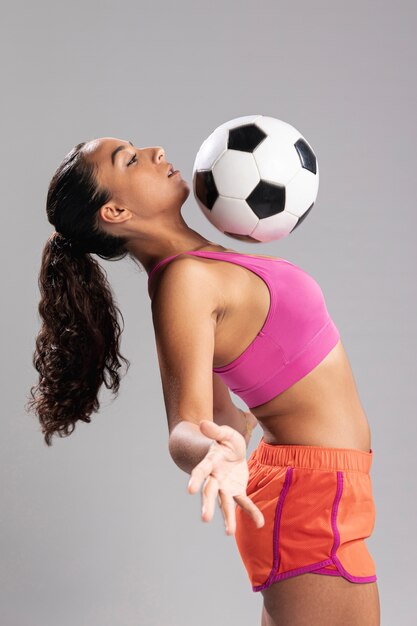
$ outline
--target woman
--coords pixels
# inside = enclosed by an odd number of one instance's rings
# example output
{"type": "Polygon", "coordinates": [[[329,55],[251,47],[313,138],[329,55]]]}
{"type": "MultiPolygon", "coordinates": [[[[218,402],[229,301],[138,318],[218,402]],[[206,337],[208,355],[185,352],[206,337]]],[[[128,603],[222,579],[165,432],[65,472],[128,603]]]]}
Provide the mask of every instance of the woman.
{"type": "Polygon", "coordinates": [[[39,384],[31,390],[30,407],[37,411],[48,446],[54,433],[64,437],[72,432],[78,419],[89,422],[91,413],[99,408],[97,396],[101,383],[118,392],[120,359],[129,364],[119,351],[120,328],[111,290],[93,253],[107,260],[129,256],[146,269],[169,432],[169,449],[174,462],[191,476],[188,488],[190,495],[202,488],[202,519],[207,522],[213,518],[216,496],[225,519],[226,533],[234,535],[253,590],[263,593],[262,625],[379,625],[379,601],[374,562],[364,542],[373,529],[375,513],[369,469],[371,465],[370,430],[339,333],[327,311],[321,289],[311,276],[286,259],[244,254],[214,244],[187,226],[180,211],[191,190],[178,171],[174,175],[161,147],[136,148],[131,142],[105,137],[78,144],[63,160],[50,182],[47,199],[47,216],[56,229],[44,248],[39,279],[41,294],[39,309],[43,324],[36,341],[34,364],[39,373],[39,384]],[[259,422],[264,434],[256,449],[246,461],[246,447],[252,427],[259,422]],[[247,403],[249,411],[239,410],[230,399],[229,387],[247,403]]]}

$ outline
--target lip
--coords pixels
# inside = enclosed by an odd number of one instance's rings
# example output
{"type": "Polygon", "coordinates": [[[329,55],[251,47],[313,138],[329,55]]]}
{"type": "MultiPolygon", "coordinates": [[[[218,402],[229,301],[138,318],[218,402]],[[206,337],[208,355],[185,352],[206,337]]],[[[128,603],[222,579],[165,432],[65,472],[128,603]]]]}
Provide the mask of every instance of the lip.
{"type": "Polygon", "coordinates": [[[170,163],[168,164],[168,168],[166,172],[167,177],[171,177],[179,173],[181,171],[179,170],[174,170],[173,165],[174,164],[170,163]],[[168,176],[170,170],[173,170],[173,174],[170,176],[168,176]]]}

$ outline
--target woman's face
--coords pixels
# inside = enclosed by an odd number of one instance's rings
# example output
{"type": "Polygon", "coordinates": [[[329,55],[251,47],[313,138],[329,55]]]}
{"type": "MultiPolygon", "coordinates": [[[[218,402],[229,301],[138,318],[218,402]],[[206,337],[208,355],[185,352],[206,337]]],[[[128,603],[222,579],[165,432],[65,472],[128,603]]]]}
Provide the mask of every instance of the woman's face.
{"type": "MultiPolygon", "coordinates": [[[[123,221],[128,217],[125,213],[129,212],[142,220],[155,218],[159,213],[180,208],[187,198],[190,192],[187,182],[183,180],[180,172],[168,178],[169,163],[166,159],[164,149],[160,147],[135,148],[130,142],[110,137],[104,137],[88,142],[83,149],[88,159],[94,161],[97,167],[97,182],[107,188],[112,193],[112,199],[101,210],[101,214],[105,221],[123,221]]],[[[179,169],[173,162],[173,169],[179,169]]]]}

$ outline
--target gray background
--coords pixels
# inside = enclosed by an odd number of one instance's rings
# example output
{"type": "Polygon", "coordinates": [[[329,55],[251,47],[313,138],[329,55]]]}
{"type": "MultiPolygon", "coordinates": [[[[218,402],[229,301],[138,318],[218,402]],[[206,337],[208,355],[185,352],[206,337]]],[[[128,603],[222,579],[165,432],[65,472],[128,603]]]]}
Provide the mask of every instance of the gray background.
{"type": "MultiPolygon", "coordinates": [[[[253,593],[233,539],[225,535],[219,508],[209,525],[200,521],[200,496],[186,493],[188,475],[175,466],[168,453],[168,434],[144,273],[130,261],[103,262],[125,321],[121,350],[133,363],[114,402],[106,389],[101,396],[101,409],[90,424],[80,423],[69,439],[55,439],[51,449],[44,445],[37,420],[23,411],[29,387],[37,381],[31,360],[39,324],[37,279],[42,248],[52,230],[45,213],[46,188],[56,166],[77,141],[112,135],[140,146],[161,145],[189,183],[195,154],[204,139],[222,122],[238,116],[257,113],[276,117],[295,125],[313,146],[320,162],[320,188],[315,209],[294,235],[278,242],[252,245],[226,238],[205,219],[191,193],[182,211],[189,225],[219,244],[253,254],[282,256],[301,266],[319,281],[348,354],[371,429],[374,460],[371,472],[378,518],[368,546],[376,562],[383,626],[416,624],[415,569],[416,555],[416,286],[415,216],[416,136],[416,6],[414,2],[203,2],[178,0],[173,2],[13,2],[1,11],[2,123],[1,148],[2,202],[2,359],[0,621],[7,626],[159,626],[260,625],[262,596],[253,593]]],[[[258,444],[262,431],[256,429],[248,452],[258,444]]]]}

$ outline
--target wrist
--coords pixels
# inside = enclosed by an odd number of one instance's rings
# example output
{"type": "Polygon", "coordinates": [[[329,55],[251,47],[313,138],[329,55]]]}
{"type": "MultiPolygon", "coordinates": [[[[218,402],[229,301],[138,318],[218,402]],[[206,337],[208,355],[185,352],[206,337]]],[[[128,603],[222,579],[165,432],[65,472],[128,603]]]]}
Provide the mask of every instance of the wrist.
{"type": "Polygon", "coordinates": [[[245,426],[243,432],[241,433],[245,439],[247,444],[249,442],[254,426],[250,419],[251,414],[250,413],[239,408],[237,409],[241,412],[244,419],[245,426]]]}

